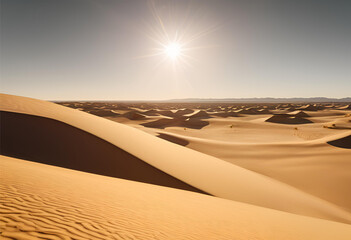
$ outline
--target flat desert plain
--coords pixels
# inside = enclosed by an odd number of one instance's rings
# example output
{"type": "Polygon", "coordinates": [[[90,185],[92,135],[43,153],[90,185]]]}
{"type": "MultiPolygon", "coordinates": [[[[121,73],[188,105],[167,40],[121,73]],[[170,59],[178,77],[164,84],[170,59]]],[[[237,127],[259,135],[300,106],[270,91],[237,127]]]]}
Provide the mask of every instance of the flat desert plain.
{"type": "Polygon", "coordinates": [[[1,94],[0,102],[1,118],[0,198],[0,239],[226,239],[230,240],[259,239],[330,239],[351,240],[351,103],[210,103],[140,102],[51,102],[11,95],[1,94]]]}

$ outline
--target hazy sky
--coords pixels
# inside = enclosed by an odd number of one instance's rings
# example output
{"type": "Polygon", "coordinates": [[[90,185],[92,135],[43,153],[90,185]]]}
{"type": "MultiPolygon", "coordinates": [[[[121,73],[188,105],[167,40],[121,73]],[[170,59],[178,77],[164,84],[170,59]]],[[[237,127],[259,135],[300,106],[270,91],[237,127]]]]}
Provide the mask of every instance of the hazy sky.
{"type": "Polygon", "coordinates": [[[71,100],[88,99],[130,100],[184,98],[267,97],[349,97],[351,93],[351,1],[333,0],[275,0],[240,1],[228,0],[169,1],[117,0],[1,0],[1,73],[0,92],[43,99],[71,100]],[[181,56],[173,60],[162,53],[163,46],[176,39],[183,47],[181,56]]]}

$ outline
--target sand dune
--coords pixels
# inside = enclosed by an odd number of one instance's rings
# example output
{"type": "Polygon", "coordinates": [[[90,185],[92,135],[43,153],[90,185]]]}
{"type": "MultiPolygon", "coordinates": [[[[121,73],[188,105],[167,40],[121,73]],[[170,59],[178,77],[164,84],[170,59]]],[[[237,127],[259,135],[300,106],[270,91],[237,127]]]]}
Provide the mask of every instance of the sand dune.
{"type": "Polygon", "coordinates": [[[31,115],[16,113],[0,111],[1,145],[0,154],[52,165],[93,173],[132,180],[172,187],[193,191],[203,192],[177,179],[154,167],[125,151],[108,142],[89,133],[55,120],[31,115]]]}
{"type": "Polygon", "coordinates": [[[185,140],[186,139],[176,137],[171,135],[162,133],[158,133],[157,137],[161,138],[162,139],[166,140],[179,145],[185,146],[189,144],[189,141],[185,140]]]}
{"type": "Polygon", "coordinates": [[[207,121],[203,121],[198,119],[190,118],[186,118],[182,117],[184,118],[174,118],[170,119],[166,118],[162,119],[158,119],[158,120],[141,124],[142,125],[146,127],[153,128],[163,129],[167,127],[179,127],[196,129],[200,129],[209,124],[207,121]]]}
{"type": "Polygon", "coordinates": [[[238,117],[241,115],[237,114],[239,113],[233,112],[229,111],[231,112],[217,112],[209,115],[213,116],[224,117],[224,118],[231,117],[238,117]]]}
{"type": "Polygon", "coordinates": [[[297,110],[297,111],[290,112],[289,115],[293,115],[293,116],[305,118],[306,117],[310,117],[310,115],[309,115],[303,111],[301,111],[297,110]]]}
{"type": "Polygon", "coordinates": [[[281,239],[291,240],[304,239],[331,239],[346,240],[351,237],[351,229],[349,225],[295,215],[195,193],[113,178],[106,177],[39,164],[1,156],[0,163],[1,212],[0,219],[0,238],[5,239],[179,239],[256,239],[260,240],[281,239]]]}
{"type": "Polygon", "coordinates": [[[106,109],[94,109],[96,110],[91,110],[88,112],[94,115],[103,117],[112,116],[116,116],[120,115],[112,110],[106,109]]]}
{"type": "Polygon", "coordinates": [[[314,105],[308,105],[310,104],[303,106],[299,108],[298,109],[298,110],[311,111],[317,111],[321,109],[321,108],[314,105]]]}
{"type": "Polygon", "coordinates": [[[194,112],[194,110],[189,109],[185,108],[187,109],[181,109],[176,111],[175,114],[175,115],[180,116],[187,115],[185,114],[190,114],[194,112]]]}
{"type": "Polygon", "coordinates": [[[309,120],[302,117],[296,115],[284,114],[274,114],[274,115],[266,120],[264,121],[268,122],[286,124],[302,124],[311,123],[313,122],[309,120]]]}
{"type": "Polygon", "coordinates": [[[190,118],[209,118],[210,116],[207,112],[203,110],[198,110],[200,111],[194,112],[195,113],[184,115],[190,118]]]}
{"type": "MultiPolygon", "coordinates": [[[[301,215],[347,223],[351,223],[350,205],[351,193],[348,186],[351,181],[348,171],[350,150],[332,142],[348,142],[349,131],[323,128],[323,123],[307,124],[295,129],[285,124],[273,124],[265,122],[266,115],[255,114],[239,117],[217,118],[204,110],[194,109],[190,116],[198,114],[207,117],[206,121],[201,120],[201,116],[171,118],[158,115],[129,126],[76,110],[39,100],[1,94],[0,109],[3,113],[1,123],[6,125],[0,136],[10,143],[2,154],[33,160],[35,156],[45,159],[46,163],[84,171],[155,184],[153,188],[161,188],[155,185],[160,185],[194,191],[205,192],[212,195],[242,203],[235,203],[231,201],[220,200],[243,207],[247,203],[256,209],[268,208],[263,211],[275,212],[279,210],[297,218],[306,218],[301,215]],[[247,142],[233,142],[234,138],[241,139],[240,131],[252,132],[255,141],[247,142]],[[156,128],[145,127],[145,123],[154,123],[161,120],[175,125],[156,128]],[[206,126],[199,128],[184,128],[181,124],[188,121],[190,123],[207,122],[206,126]],[[267,141],[267,133],[273,130],[282,136],[274,143],[267,141]],[[309,140],[305,141],[306,134],[321,134],[309,140]],[[263,137],[264,143],[256,144],[259,137],[263,137]],[[213,140],[214,135],[226,140],[213,140]],[[108,172],[96,172],[97,169],[108,172]],[[35,139],[41,139],[36,144],[35,139]]],[[[323,114],[323,122],[346,118],[345,116],[323,114]]],[[[201,194],[163,188],[167,191],[178,191],[184,194],[194,194],[202,199],[217,199],[201,194]]],[[[173,110],[157,110],[157,113],[174,114],[178,110],[168,107],[173,110]]],[[[132,111],[143,108],[135,104],[125,107],[132,111]]],[[[124,117],[126,125],[136,121],[124,117]]],[[[216,109],[222,111],[234,108],[226,106],[216,109]]],[[[100,103],[99,108],[108,109],[108,105],[100,103]]],[[[84,109],[84,105],[78,103],[75,107],[84,109]]],[[[107,118],[119,121],[120,117],[107,118]]],[[[151,104],[149,108],[160,109],[151,104]]],[[[312,116],[313,122],[319,116],[312,116]]],[[[213,216],[208,211],[206,216],[213,216]]],[[[222,214],[227,212],[224,208],[222,214]]]]}
{"type": "MultiPolygon", "coordinates": [[[[219,158],[275,179],[295,187],[350,211],[351,194],[349,186],[351,179],[351,174],[346,170],[350,168],[348,161],[351,157],[351,152],[345,151],[342,145],[331,145],[327,143],[342,139],[350,134],[350,113],[345,110],[332,110],[339,105],[335,105],[332,109],[314,111],[306,113],[300,110],[288,112],[286,116],[300,116],[307,117],[313,121],[309,124],[301,124],[295,127],[288,124],[278,124],[274,125],[264,122],[266,116],[252,115],[244,115],[240,118],[213,118],[206,120],[210,123],[200,130],[190,128],[185,131],[178,126],[164,128],[162,131],[154,130],[147,128],[138,128],[154,135],[162,134],[162,138],[171,142],[182,145],[219,158]]],[[[206,111],[213,111],[221,108],[211,108],[206,111]]],[[[283,110],[290,105],[281,105],[283,110]]],[[[210,116],[215,116],[213,112],[208,112],[210,116]]]]}
{"type": "Polygon", "coordinates": [[[176,116],[175,113],[170,110],[158,110],[158,112],[157,110],[158,114],[168,117],[175,117],[176,116]]]}
{"type": "Polygon", "coordinates": [[[340,107],[337,109],[344,110],[351,110],[351,105],[348,105],[340,107]]]}
{"type": "Polygon", "coordinates": [[[267,109],[258,109],[257,112],[259,114],[270,114],[271,112],[267,109]]]}
{"type": "Polygon", "coordinates": [[[351,130],[351,115],[349,114],[348,114],[341,118],[331,121],[326,122],[323,126],[323,127],[332,129],[347,130],[351,130]]]}
{"type": "Polygon", "coordinates": [[[242,109],[235,111],[240,114],[257,114],[257,112],[255,110],[251,109],[242,109]]]}
{"type": "Polygon", "coordinates": [[[155,116],[159,115],[157,110],[153,109],[149,109],[151,110],[148,110],[142,113],[143,115],[150,116],[155,116]]]}
{"type": "Polygon", "coordinates": [[[129,111],[125,113],[120,115],[122,117],[129,118],[127,119],[134,120],[138,120],[147,118],[144,116],[146,115],[141,114],[139,111],[133,110],[134,111],[129,111]]]}
{"type": "Polygon", "coordinates": [[[351,173],[349,172],[351,151],[347,149],[350,144],[350,132],[345,132],[306,142],[266,143],[234,143],[184,136],[176,134],[168,134],[179,139],[190,142],[186,146],[195,150],[200,151],[219,158],[234,164],[278,180],[299,189],[339,206],[351,213],[351,191],[350,187],[351,179],[351,173]]]}

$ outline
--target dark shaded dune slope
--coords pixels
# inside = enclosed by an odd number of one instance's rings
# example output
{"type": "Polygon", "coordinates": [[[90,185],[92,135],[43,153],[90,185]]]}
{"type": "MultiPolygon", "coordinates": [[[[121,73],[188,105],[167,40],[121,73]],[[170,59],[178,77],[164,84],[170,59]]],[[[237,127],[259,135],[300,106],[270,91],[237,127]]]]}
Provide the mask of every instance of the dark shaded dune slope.
{"type": "Polygon", "coordinates": [[[203,121],[199,119],[192,119],[178,118],[175,118],[171,119],[159,119],[155,121],[139,124],[145,127],[163,129],[167,127],[182,127],[196,129],[200,129],[210,124],[209,123],[208,121],[203,121]]]}
{"type": "Polygon", "coordinates": [[[202,191],[150,165],[127,152],[104,140],[89,133],[59,121],[47,118],[24,114],[2,111],[0,111],[0,138],[1,143],[0,154],[8,156],[81,171],[153,184],[204,193],[202,191]]]}
{"type": "Polygon", "coordinates": [[[277,123],[282,124],[304,124],[311,123],[313,122],[309,120],[301,117],[289,115],[290,114],[276,114],[271,117],[265,120],[265,122],[277,123]]]}
{"type": "Polygon", "coordinates": [[[342,148],[351,149],[351,135],[347,136],[342,138],[327,142],[329,144],[336,147],[342,148]]]}
{"type": "Polygon", "coordinates": [[[160,138],[176,144],[183,146],[185,146],[189,144],[189,141],[188,141],[184,139],[169,135],[170,134],[158,133],[159,134],[156,136],[160,138]]]}

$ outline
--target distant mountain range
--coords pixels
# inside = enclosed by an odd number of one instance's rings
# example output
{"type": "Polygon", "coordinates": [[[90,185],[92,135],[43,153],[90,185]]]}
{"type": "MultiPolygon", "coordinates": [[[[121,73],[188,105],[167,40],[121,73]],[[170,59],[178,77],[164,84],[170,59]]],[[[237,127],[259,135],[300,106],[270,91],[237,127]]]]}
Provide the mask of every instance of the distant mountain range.
{"type": "Polygon", "coordinates": [[[167,103],[165,102],[178,103],[210,103],[214,102],[225,103],[347,103],[351,104],[351,97],[341,98],[312,97],[310,98],[275,98],[267,97],[265,98],[186,98],[180,99],[158,100],[50,100],[57,103],[64,102],[138,102],[136,103],[145,102],[162,102],[167,103]]]}
{"type": "Polygon", "coordinates": [[[264,98],[195,98],[177,99],[173,99],[166,101],[169,102],[229,102],[238,103],[242,102],[249,103],[297,103],[307,102],[305,103],[320,103],[331,102],[329,103],[336,102],[351,103],[351,97],[341,98],[330,98],[322,97],[300,98],[273,98],[268,97],[264,98]]]}

